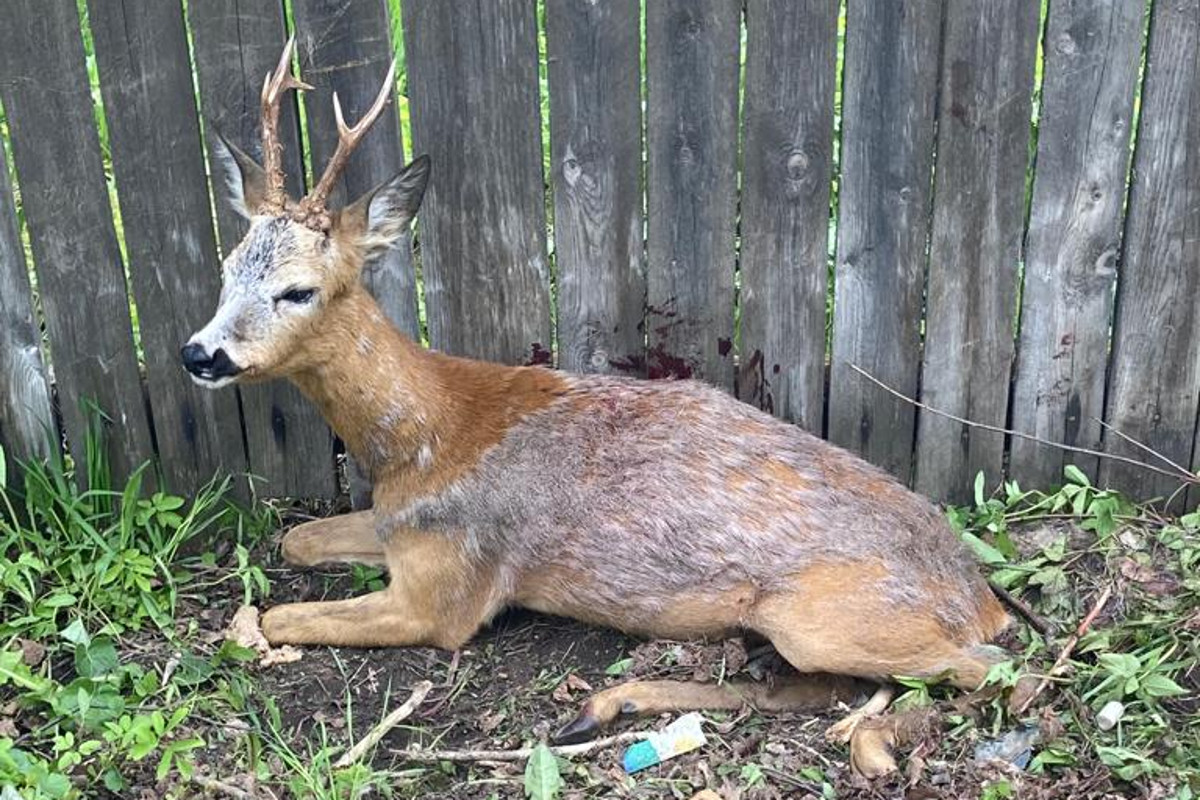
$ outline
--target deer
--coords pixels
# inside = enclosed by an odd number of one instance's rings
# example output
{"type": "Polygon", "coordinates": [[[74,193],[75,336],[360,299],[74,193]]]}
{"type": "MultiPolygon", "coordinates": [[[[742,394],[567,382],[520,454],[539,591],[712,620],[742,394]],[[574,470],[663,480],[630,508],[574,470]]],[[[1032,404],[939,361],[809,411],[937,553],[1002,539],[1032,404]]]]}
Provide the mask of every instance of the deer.
{"type": "Polygon", "coordinates": [[[643,636],[689,641],[750,634],[766,638],[798,674],[771,684],[634,681],[600,691],[556,734],[557,743],[589,740],[621,716],[705,709],[818,710],[870,698],[829,730],[832,737],[848,743],[852,768],[869,777],[892,772],[905,726],[885,722],[897,675],[946,680],[962,690],[977,691],[1006,651],[991,643],[1013,622],[937,506],[856,455],[696,380],[648,381],[626,376],[570,374],[538,366],[510,366],[451,356],[423,347],[391,325],[361,280],[364,267],[400,239],[417,213],[430,176],[430,158],[420,155],[390,179],[338,210],[328,207],[331,190],[358,143],[383,112],[392,91],[394,61],[373,105],[353,127],[346,124],[336,93],[332,100],[340,141],[315,187],[299,201],[287,196],[278,126],[281,96],[308,87],[290,71],[294,42],[290,39],[261,93],[262,165],[219,135],[214,147],[235,206],[250,222],[246,235],[225,257],[216,314],[181,348],[182,363],[195,382],[211,390],[242,382],[288,379],[311,400],[373,482],[373,508],[301,524],[282,539],[282,556],[293,566],[354,562],[386,566],[387,588],[347,600],[282,604],[265,611],[261,628],[271,644],[371,647],[426,646],[456,651],[507,607],[521,607],[643,636]]]}

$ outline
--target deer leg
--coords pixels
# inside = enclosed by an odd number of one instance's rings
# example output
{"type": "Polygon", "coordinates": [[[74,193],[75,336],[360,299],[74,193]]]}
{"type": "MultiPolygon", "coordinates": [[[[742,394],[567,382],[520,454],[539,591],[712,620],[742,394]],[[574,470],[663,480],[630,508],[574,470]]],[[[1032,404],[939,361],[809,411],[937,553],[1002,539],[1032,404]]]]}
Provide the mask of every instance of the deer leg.
{"type": "Polygon", "coordinates": [[[694,682],[659,681],[633,681],[602,691],[588,699],[575,719],[558,731],[554,738],[556,744],[570,744],[589,740],[620,715],[651,715],[669,711],[712,710],[735,710],[747,705],[762,711],[821,711],[864,694],[867,684],[850,677],[818,674],[794,676],[778,680],[772,685],[748,682],[731,682],[719,685],[694,682]]]}
{"type": "MultiPolygon", "coordinates": [[[[829,586],[812,579],[798,589],[764,597],[753,611],[753,628],[769,637],[781,655],[800,671],[824,671],[885,681],[898,675],[926,678],[945,678],[958,688],[977,689],[998,657],[998,649],[955,638],[935,615],[922,609],[898,608],[864,586],[861,591],[849,592],[844,587],[854,585],[853,567],[828,569],[829,586]]],[[[911,739],[917,724],[913,715],[882,716],[894,694],[894,688],[885,685],[867,704],[831,728],[829,738],[849,742],[852,767],[867,778],[879,776],[897,770],[891,749],[911,739]]]]}
{"type": "Polygon", "coordinates": [[[293,528],[284,535],[281,547],[283,558],[289,564],[297,566],[313,566],[325,563],[357,563],[381,566],[385,564],[384,544],[377,535],[374,525],[374,515],[371,509],[307,522],[293,528]]]}
{"type": "Polygon", "coordinates": [[[368,647],[424,645],[457,650],[501,606],[502,599],[495,588],[495,576],[483,567],[468,562],[451,534],[410,531],[395,532],[383,547],[391,582],[386,589],[348,600],[286,604],[268,610],[262,620],[262,630],[270,643],[313,644],[368,647]]]}

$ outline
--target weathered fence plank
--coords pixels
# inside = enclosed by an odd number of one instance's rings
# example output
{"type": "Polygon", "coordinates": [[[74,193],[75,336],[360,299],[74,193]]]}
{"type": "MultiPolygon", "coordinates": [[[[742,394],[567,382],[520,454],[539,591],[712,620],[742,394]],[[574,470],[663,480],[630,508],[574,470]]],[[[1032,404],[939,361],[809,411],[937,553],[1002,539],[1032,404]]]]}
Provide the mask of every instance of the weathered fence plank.
{"type": "MultiPolygon", "coordinates": [[[[1200,0],[1155,3],[1153,10],[1145,80],[1117,298],[1107,418],[1111,425],[1185,467],[1192,458],[1200,380],[1200,253],[1200,0]]],[[[1101,467],[1101,480],[1142,498],[1170,495],[1179,485],[1171,479],[1107,460],[1101,467]]],[[[1106,450],[1145,459],[1147,455],[1112,434],[1105,435],[1106,450]]]]}
{"type": "MultiPolygon", "coordinates": [[[[393,56],[388,15],[384,0],[293,0],[301,75],[314,89],[305,96],[310,161],[315,174],[323,170],[337,148],[338,135],[331,101],[336,91],[347,123],[353,125],[373,104],[393,56]]],[[[397,174],[404,166],[403,146],[394,101],[357,147],[335,186],[332,202],[335,207],[352,201],[397,174]]],[[[409,337],[420,339],[417,296],[410,235],[406,234],[397,246],[365,268],[364,281],[390,320],[409,337]]],[[[369,506],[371,487],[361,470],[351,462],[348,471],[352,501],[357,508],[369,506]]]]}
{"type": "Polygon", "coordinates": [[[728,389],[733,389],[734,264],[740,16],[741,0],[660,0],[647,5],[646,29],[648,114],[647,119],[647,159],[648,246],[647,283],[648,374],[652,377],[696,377],[728,389]]]}
{"type": "Polygon", "coordinates": [[[172,491],[192,493],[218,473],[245,473],[247,466],[237,398],[234,392],[212,392],[195,385],[180,366],[179,346],[209,319],[219,293],[217,257],[182,7],[171,3],[151,3],[129,14],[124,6],[92,1],[90,20],[110,136],[113,169],[118,188],[132,290],[136,301],[158,453],[166,484],[172,491]]]}
{"type": "MultiPolygon", "coordinates": [[[[1009,379],[1014,349],[1016,290],[1025,211],[1024,190],[1028,161],[1032,91],[1037,43],[1040,31],[1039,5],[1025,0],[957,0],[945,7],[934,206],[926,294],[926,322],[921,400],[928,405],[974,421],[1001,427],[1006,423],[1009,379]]],[[[1005,437],[925,413],[918,420],[915,486],[938,500],[960,502],[970,498],[973,476],[982,469],[992,485],[1002,477],[1005,437]]]]}
{"type": "Polygon", "coordinates": [[[829,221],[838,9],[838,0],[751,0],[747,6],[747,48],[741,213],[741,321],[739,397],[820,435],[824,402],[829,221]]]}
{"type": "Polygon", "coordinates": [[[929,211],[934,118],[942,0],[867,0],[848,4],[843,97],[843,117],[832,366],[829,407],[829,438],[908,481],[911,473],[915,413],[910,405],[867,383],[849,367],[855,364],[911,397],[917,393],[919,361],[919,329],[929,211]]]}
{"type": "Polygon", "coordinates": [[[81,402],[94,401],[110,420],[106,449],[113,472],[119,478],[154,455],[134,347],[123,268],[105,184],[77,10],[73,3],[14,0],[6,5],[5,15],[22,23],[0,25],[0,91],[3,95],[48,330],[58,395],[69,442],[76,456],[82,456],[87,422],[81,402]]]}
{"type": "MultiPolygon", "coordinates": [[[[225,137],[252,154],[260,153],[259,100],[264,76],[275,66],[287,37],[280,0],[205,0],[188,4],[202,107],[206,118],[217,125],[225,137]]],[[[265,480],[258,490],[263,495],[319,498],[332,496],[336,491],[332,438],[317,409],[286,381],[273,381],[263,385],[240,387],[251,473],[265,480]]],[[[288,190],[297,196],[303,189],[303,171],[294,101],[290,96],[283,103],[280,126],[288,190]]],[[[245,233],[246,224],[229,204],[227,191],[220,175],[213,175],[219,234],[222,250],[227,254],[245,233]]],[[[208,132],[210,149],[215,138],[208,132]]]]}
{"type": "Polygon", "coordinates": [[[645,348],[642,326],[645,298],[645,270],[642,232],[640,46],[638,0],[548,0],[546,10],[550,95],[550,123],[558,296],[559,366],[570,371],[644,373],[645,348]]]}
{"type": "Polygon", "coordinates": [[[18,226],[4,146],[0,145],[0,388],[0,445],[8,462],[10,483],[18,478],[12,462],[49,457],[56,430],[40,345],[41,335],[33,313],[26,260],[18,226]]]}
{"type": "MultiPolygon", "coordinates": [[[[387,10],[384,0],[293,0],[301,76],[315,88],[305,96],[310,161],[316,174],[323,170],[336,149],[338,137],[331,99],[336,90],[348,124],[354,124],[374,102],[393,55],[387,10]]],[[[404,153],[394,101],[358,146],[334,188],[333,206],[350,202],[397,174],[404,167],[404,153]]],[[[407,234],[394,249],[368,267],[364,279],[390,320],[410,337],[419,338],[416,286],[410,239],[407,234]]]]}
{"type": "Polygon", "coordinates": [[[419,219],[420,252],[430,343],[444,351],[507,362],[546,361],[552,350],[538,90],[538,61],[535,4],[524,0],[447,4],[433,0],[407,0],[403,6],[411,117],[415,152],[429,154],[433,162],[430,181],[419,219]]]}
{"type": "MultiPolygon", "coordinates": [[[[1050,5],[1034,185],[1027,242],[1020,333],[1011,414],[1013,428],[1055,442],[1095,449],[1101,445],[1101,428],[1093,419],[1102,417],[1110,319],[1124,199],[1134,95],[1138,77],[1146,7],[1139,3],[1112,3],[1105,0],[1070,0],[1050,5]]],[[[1026,485],[1044,487],[1062,482],[1064,465],[1074,463],[1096,478],[1097,460],[1014,438],[1011,445],[1010,473],[1026,485]]]]}

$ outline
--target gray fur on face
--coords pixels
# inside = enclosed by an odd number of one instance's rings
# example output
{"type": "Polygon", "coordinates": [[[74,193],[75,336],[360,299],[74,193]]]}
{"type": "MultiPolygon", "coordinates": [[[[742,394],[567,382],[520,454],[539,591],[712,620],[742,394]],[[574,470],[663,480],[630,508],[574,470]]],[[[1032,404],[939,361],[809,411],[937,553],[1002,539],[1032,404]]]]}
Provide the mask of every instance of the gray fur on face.
{"type": "Polygon", "coordinates": [[[470,557],[499,566],[504,594],[510,594],[524,579],[553,567],[580,581],[571,589],[597,607],[620,610],[618,617],[649,618],[687,591],[714,591],[749,585],[761,593],[780,589],[788,578],[814,565],[877,561],[886,571],[881,595],[899,606],[928,610],[930,587],[939,586],[945,599],[934,612],[953,629],[977,617],[977,598],[988,591],[971,559],[935,506],[852,454],[695,381],[649,382],[598,376],[572,376],[567,393],[550,406],[519,421],[467,476],[436,496],[416,498],[403,507],[376,509],[381,537],[402,525],[454,535],[470,557]]]}
{"type": "Polygon", "coordinates": [[[271,339],[277,326],[274,311],[274,293],[280,289],[278,272],[292,262],[297,249],[295,222],[283,217],[258,217],[253,220],[247,235],[225,260],[219,305],[211,321],[189,341],[202,345],[210,353],[222,348],[234,363],[244,366],[255,354],[257,346],[271,339]]]}

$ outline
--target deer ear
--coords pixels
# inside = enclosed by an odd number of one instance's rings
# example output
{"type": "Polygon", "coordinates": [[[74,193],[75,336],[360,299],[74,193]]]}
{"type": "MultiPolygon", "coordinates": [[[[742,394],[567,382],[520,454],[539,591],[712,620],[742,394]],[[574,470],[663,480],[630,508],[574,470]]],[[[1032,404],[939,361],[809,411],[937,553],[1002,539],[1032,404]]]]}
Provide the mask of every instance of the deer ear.
{"type": "Polygon", "coordinates": [[[337,233],[355,240],[355,244],[365,252],[365,260],[369,261],[390,247],[403,235],[421,203],[427,185],[430,168],[430,158],[424,155],[415,159],[397,175],[364,195],[341,211],[336,222],[337,233]]]}
{"type": "Polygon", "coordinates": [[[214,125],[209,128],[214,132],[213,151],[215,158],[215,165],[221,172],[228,188],[230,203],[239,214],[248,219],[254,214],[261,205],[265,197],[266,181],[265,171],[247,154],[229,142],[214,125]]]}

